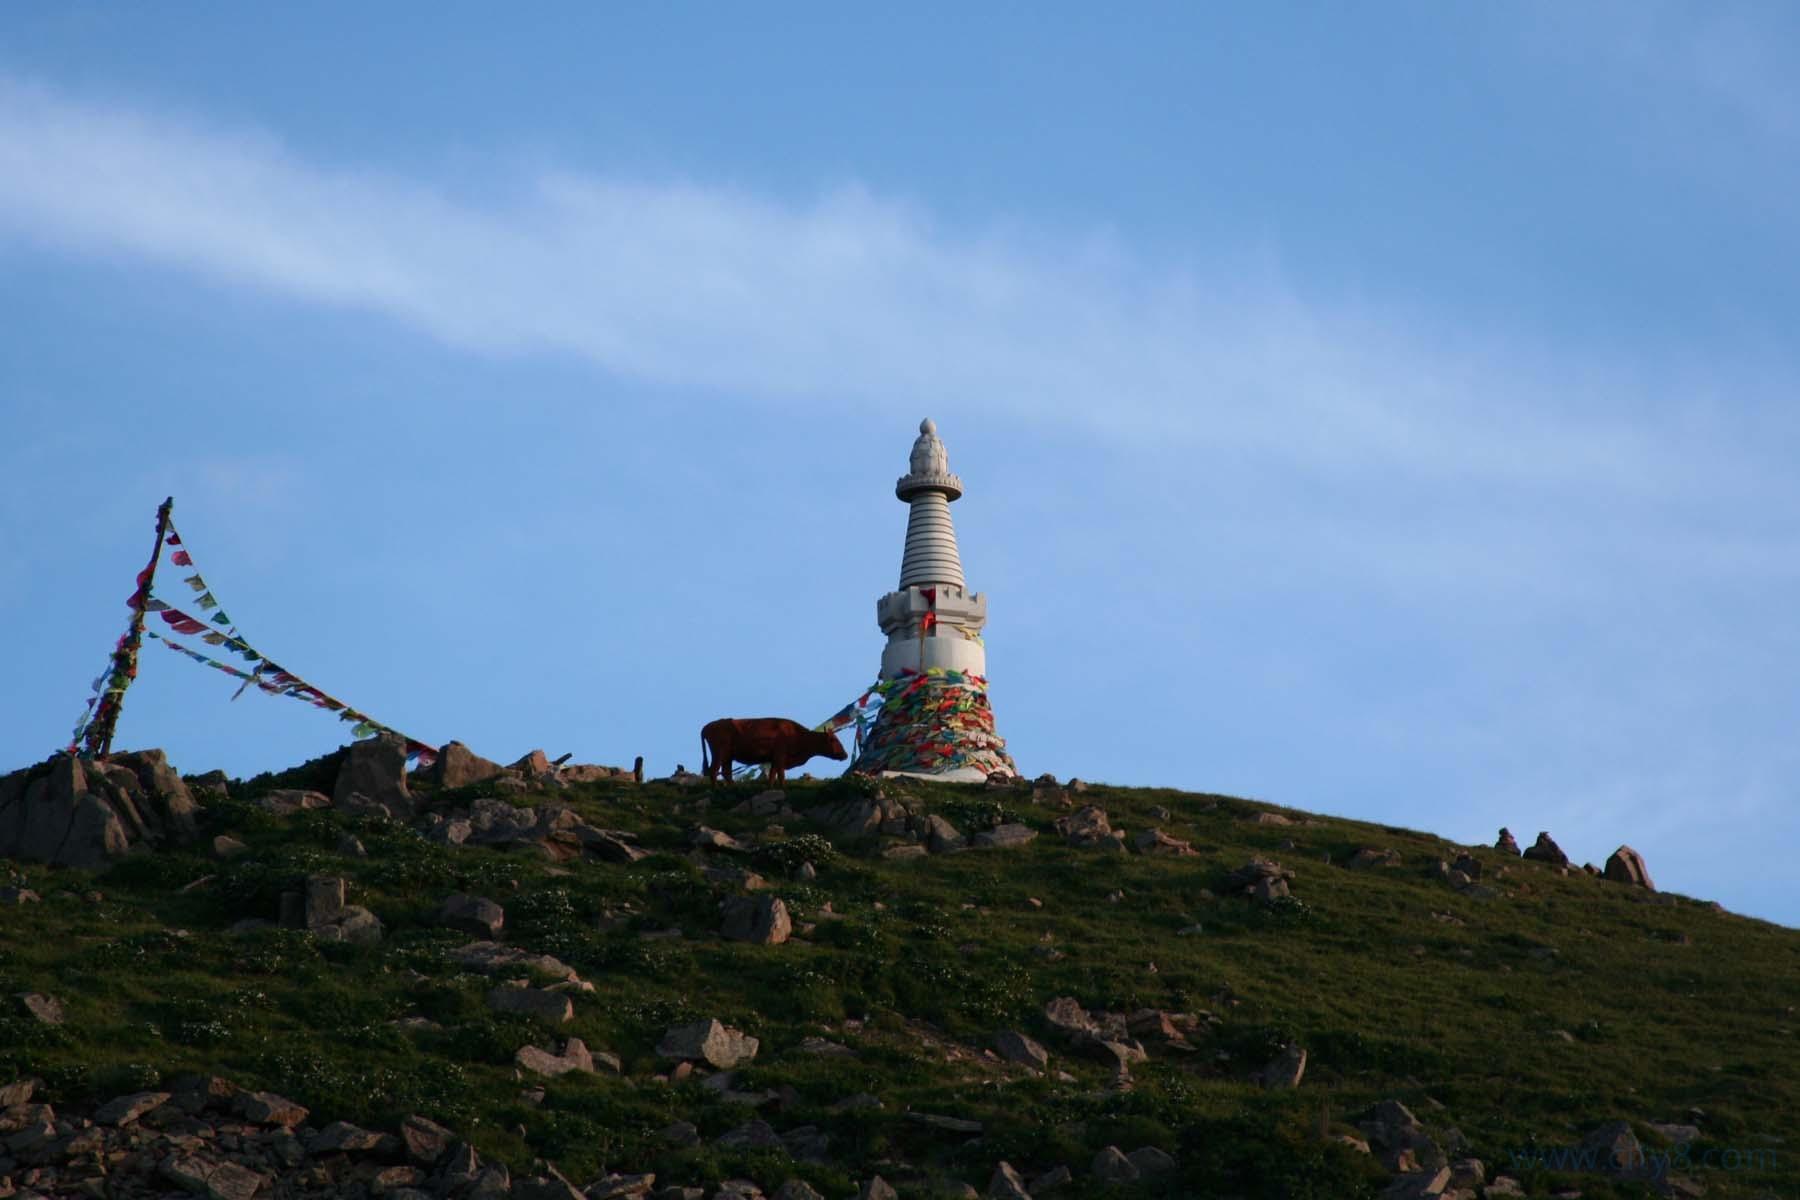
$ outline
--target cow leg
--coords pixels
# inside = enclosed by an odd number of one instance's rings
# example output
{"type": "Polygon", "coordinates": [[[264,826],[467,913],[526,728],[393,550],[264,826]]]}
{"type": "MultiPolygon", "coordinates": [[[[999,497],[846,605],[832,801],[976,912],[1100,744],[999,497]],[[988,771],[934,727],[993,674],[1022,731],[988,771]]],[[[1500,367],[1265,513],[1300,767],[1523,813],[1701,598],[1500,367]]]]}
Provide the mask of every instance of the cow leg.
{"type": "Polygon", "coordinates": [[[778,750],[772,757],[769,766],[769,781],[772,786],[779,785],[785,782],[785,770],[783,757],[778,750]]]}
{"type": "Polygon", "coordinates": [[[729,754],[723,758],[723,775],[725,782],[729,784],[733,781],[733,768],[734,758],[729,754]]]}

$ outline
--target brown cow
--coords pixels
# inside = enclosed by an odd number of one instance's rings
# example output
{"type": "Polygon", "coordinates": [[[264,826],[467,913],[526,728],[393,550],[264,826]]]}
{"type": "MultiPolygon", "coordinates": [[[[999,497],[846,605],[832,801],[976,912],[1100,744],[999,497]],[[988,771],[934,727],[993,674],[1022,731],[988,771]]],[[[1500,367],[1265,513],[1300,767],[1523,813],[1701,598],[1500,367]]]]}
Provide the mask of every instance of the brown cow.
{"type": "Polygon", "coordinates": [[[769,782],[782,783],[787,768],[800,765],[819,754],[835,760],[847,760],[848,753],[835,733],[812,730],[787,718],[765,718],[743,719],[722,718],[708,723],[701,729],[703,774],[710,780],[716,781],[721,770],[726,782],[732,782],[734,762],[750,765],[765,764],[769,767],[769,782]]]}

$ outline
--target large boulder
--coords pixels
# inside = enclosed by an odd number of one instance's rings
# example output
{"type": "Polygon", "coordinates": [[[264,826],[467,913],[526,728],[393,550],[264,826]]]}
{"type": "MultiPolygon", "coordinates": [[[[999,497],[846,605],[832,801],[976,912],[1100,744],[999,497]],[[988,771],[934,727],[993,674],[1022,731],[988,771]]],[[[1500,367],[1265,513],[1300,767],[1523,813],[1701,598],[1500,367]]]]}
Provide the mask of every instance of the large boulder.
{"type": "Polygon", "coordinates": [[[759,1039],[749,1036],[714,1019],[708,1019],[668,1030],[656,1049],[657,1054],[665,1058],[704,1062],[720,1070],[728,1070],[755,1058],[760,1044],[759,1039]]]}
{"type": "Polygon", "coordinates": [[[1604,868],[1604,877],[1610,881],[1644,888],[1652,891],[1656,890],[1642,856],[1628,845],[1621,845],[1608,859],[1604,868]]]}
{"type": "Polygon", "coordinates": [[[183,842],[194,837],[198,807],[184,782],[159,750],[121,753],[105,759],[87,760],[59,753],[45,762],[0,778],[0,856],[91,869],[102,867],[138,846],[183,842]]]}
{"type": "Polygon", "coordinates": [[[406,778],[406,742],[398,734],[380,733],[375,737],[355,742],[348,749],[339,768],[333,794],[333,804],[343,806],[354,793],[386,806],[398,816],[410,816],[411,800],[406,778]]]}
{"type": "Polygon", "coordinates": [[[765,945],[780,945],[789,939],[792,929],[792,921],[785,903],[777,897],[764,895],[755,897],[733,897],[723,904],[724,921],[722,933],[727,939],[765,945]]]}
{"type": "Polygon", "coordinates": [[[442,747],[432,765],[422,774],[425,780],[445,789],[457,788],[488,781],[499,776],[504,769],[501,765],[476,754],[461,742],[452,740],[442,747]]]}

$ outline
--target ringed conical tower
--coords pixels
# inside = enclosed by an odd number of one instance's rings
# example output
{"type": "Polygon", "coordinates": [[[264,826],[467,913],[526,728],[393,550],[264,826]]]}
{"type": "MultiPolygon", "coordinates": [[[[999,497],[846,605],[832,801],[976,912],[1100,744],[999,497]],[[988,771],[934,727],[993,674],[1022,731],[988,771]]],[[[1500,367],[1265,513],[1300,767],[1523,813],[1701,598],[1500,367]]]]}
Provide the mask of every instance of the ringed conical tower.
{"type": "Polygon", "coordinates": [[[961,479],[949,471],[947,453],[931,419],[925,419],[912,448],[908,473],[896,482],[895,493],[910,507],[898,588],[877,601],[877,622],[887,638],[879,676],[883,702],[852,769],[864,772],[918,774],[940,779],[981,781],[996,772],[1016,775],[1016,769],[996,731],[987,693],[985,648],[986,598],[967,589],[949,505],[964,493],[961,479]]]}

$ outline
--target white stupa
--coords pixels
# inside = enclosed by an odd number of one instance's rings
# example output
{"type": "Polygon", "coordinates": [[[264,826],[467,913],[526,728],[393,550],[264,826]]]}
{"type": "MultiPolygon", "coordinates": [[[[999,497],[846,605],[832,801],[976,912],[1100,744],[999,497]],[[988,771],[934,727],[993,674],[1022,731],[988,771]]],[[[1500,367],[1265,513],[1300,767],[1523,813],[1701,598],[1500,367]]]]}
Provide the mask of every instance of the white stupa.
{"type": "Polygon", "coordinates": [[[947,453],[932,421],[925,419],[912,449],[908,473],[896,482],[896,496],[910,507],[898,588],[877,601],[877,622],[887,638],[880,670],[885,699],[852,770],[890,774],[916,774],[938,779],[981,781],[994,772],[1017,773],[996,731],[987,698],[985,645],[986,597],[967,590],[949,504],[964,493],[961,479],[949,471],[947,453]]]}

